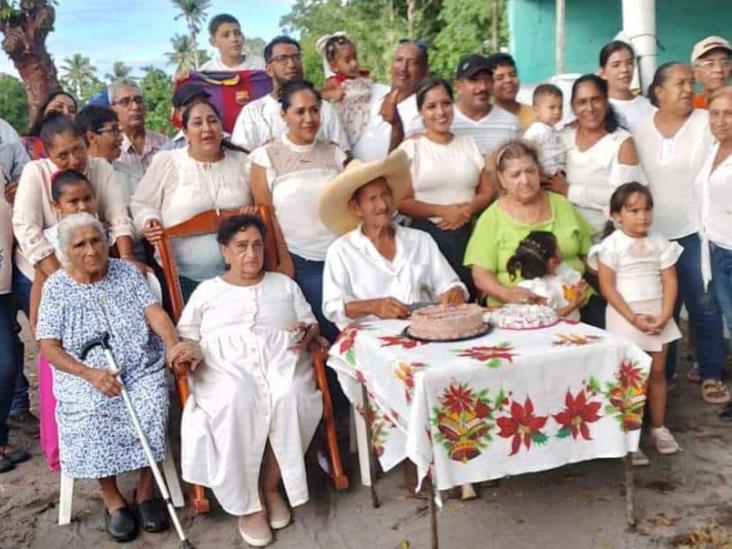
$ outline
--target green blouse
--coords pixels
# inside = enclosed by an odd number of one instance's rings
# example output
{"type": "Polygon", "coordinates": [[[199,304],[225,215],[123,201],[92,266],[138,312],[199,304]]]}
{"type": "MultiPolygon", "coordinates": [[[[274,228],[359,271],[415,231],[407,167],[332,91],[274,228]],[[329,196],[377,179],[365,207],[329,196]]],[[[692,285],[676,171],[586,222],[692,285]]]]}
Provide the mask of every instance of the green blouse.
{"type": "Polygon", "coordinates": [[[494,273],[500,283],[506,286],[512,286],[521,281],[520,275],[512,282],[507,269],[507,262],[515,252],[521,240],[532,231],[549,231],[555,235],[564,260],[570,266],[583,274],[586,268],[581,258],[588,254],[591,244],[592,229],[569,201],[564,196],[551,192],[547,192],[552,215],[547,221],[531,225],[518,222],[498,207],[498,200],[494,203],[479,217],[468,244],[463,265],[481,267],[494,273]]]}

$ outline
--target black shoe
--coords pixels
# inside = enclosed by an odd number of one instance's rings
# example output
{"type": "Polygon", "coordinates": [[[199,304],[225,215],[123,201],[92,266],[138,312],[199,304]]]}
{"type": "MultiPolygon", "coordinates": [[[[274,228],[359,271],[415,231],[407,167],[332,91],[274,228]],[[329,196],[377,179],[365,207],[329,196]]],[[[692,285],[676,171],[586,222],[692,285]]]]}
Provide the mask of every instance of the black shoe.
{"type": "Polygon", "coordinates": [[[727,421],[732,421],[732,403],[730,403],[725,406],[722,411],[719,415],[720,420],[727,421]]]}
{"type": "Polygon", "coordinates": [[[127,542],[137,538],[138,526],[134,513],[130,507],[126,506],[109,513],[105,508],[105,526],[108,533],[116,542],[127,542]]]}
{"type": "Polygon", "coordinates": [[[3,455],[0,455],[0,473],[4,473],[15,469],[15,464],[8,458],[3,455]]]}
{"type": "Polygon", "coordinates": [[[3,454],[4,458],[10,461],[14,465],[25,462],[31,459],[31,454],[27,451],[23,449],[17,449],[9,452],[6,452],[3,454]]]}
{"type": "Polygon", "coordinates": [[[150,534],[167,530],[169,526],[165,503],[161,498],[153,498],[137,504],[137,510],[139,522],[142,529],[150,534]]]}

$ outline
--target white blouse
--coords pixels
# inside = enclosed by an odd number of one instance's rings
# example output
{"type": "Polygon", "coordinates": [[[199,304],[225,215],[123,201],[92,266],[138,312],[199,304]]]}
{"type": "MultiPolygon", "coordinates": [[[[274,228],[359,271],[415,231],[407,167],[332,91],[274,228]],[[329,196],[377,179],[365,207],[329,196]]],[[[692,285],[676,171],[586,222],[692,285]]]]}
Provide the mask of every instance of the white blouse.
{"type": "Polygon", "coordinates": [[[703,239],[702,254],[702,274],[706,285],[711,278],[711,269],[708,242],[711,242],[720,247],[732,251],[732,155],[728,157],[713,170],[713,163],[719,149],[719,145],[717,141],[709,151],[695,182],[695,189],[701,201],[701,218],[703,239]]]}
{"type": "MultiPolygon", "coordinates": [[[[183,222],[205,211],[216,209],[233,209],[252,204],[249,182],[249,157],[244,153],[225,149],[224,158],[214,163],[200,162],[192,158],[186,148],[159,152],[136,189],[130,206],[136,231],[141,234],[148,220],[156,219],[166,228],[183,222]]],[[[222,273],[223,261],[214,234],[176,239],[171,243],[181,276],[195,280],[205,280],[222,273]]]]}
{"type": "Polygon", "coordinates": [[[634,238],[627,235],[620,230],[615,230],[612,234],[590,249],[587,260],[590,267],[596,271],[600,262],[615,272],[617,290],[627,303],[659,299],[663,298],[661,278],[661,271],[675,265],[683,250],[680,244],[668,240],[658,234],[651,234],[642,238],[634,238]]]}
{"type": "MultiPolygon", "coordinates": [[[[470,202],[475,196],[485,164],[485,158],[480,152],[473,137],[465,135],[461,136],[455,135],[449,143],[445,144],[436,143],[425,136],[419,136],[403,141],[398,148],[406,153],[411,162],[410,170],[415,199],[429,204],[446,205],[470,202]]],[[[434,222],[438,222],[440,217],[429,218],[434,222]]]]}
{"type": "Polygon", "coordinates": [[[619,152],[622,145],[631,135],[621,128],[604,136],[590,148],[584,151],[578,150],[576,142],[576,128],[566,127],[560,132],[567,151],[566,169],[569,188],[567,197],[577,208],[596,232],[600,231],[607,220],[607,215],[603,212],[608,208],[610,198],[615,189],[623,183],[635,181],[645,184],[646,180],[640,166],[623,164],[619,160],[619,152]]]}
{"type": "Polygon", "coordinates": [[[655,113],[657,109],[651,103],[646,97],[639,95],[629,100],[625,100],[610,98],[609,100],[618,118],[620,124],[626,129],[630,130],[641,120],[655,113]]]}
{"type": "MultiPolygon", "coordinates": [[[[562,308],[568,305],[569,299],[566,297],[574,292],[573,287],[580,283],[583,275],[562,261],[554,275],[547,275],[543,277],[526,280],[521,281],[518,286],[529,290],[533,293],[548,300],[546,305],[557,311],[562,308]]],[[[579,309],[575,309],[568,317],[571,321],[580,321],[580,314],[579,309]]]]}
{"type": "Polygon", "coordinates": [[[670,239],[677,239],[695,233],[699,230],[699,206],[693,191],[694,181],[703,163],[706,152],[712,147],[712,137],[709,128],[707,111],[702,109],[694,109],[687,120],[671,139],[667,139],[658,130],[655,123],[655,115],[650,116],[637,123],[633,129],[633,134],[644,171],[648,178],[649,184],[654,200],[654,215],[653,230],[670,239]]]}
{"type": "Polygon", "coordinates": [[[337,145],[316,140],[312,145],[297,145],[291,142],[284,133],[277,141],[259,148],[252,153],[251,158],[253,163],[265,169],[268,186],[272,195],[273,205],[289,251],[294,254],[309,260],[321,261],[325,259],[327,249],[337,236],[321,222],[318,210],[318,199],[321,191],[325,184],[333,179],[342,171],[346,156],[345,152],[337,145]],[[271,155],[274,149],[279,150],[278,158],[274,163],[271,155]],[[287,154],[293,158],[279,158],[287,154]]]}
{"type": "Polygon", "coordinates": [[[355,320],[345,314],[345,304],[353,301],[386,297],[392,297],[408,305],[423,302],[434,302],[439,295],[455,287],[461,288],[467,298],[467,290],[441,253],[431,236],[423,231],[394,225],[396,254],[392,261],[387,260],[363,233],[360,226],[337,239],[328,250],[323,276],[323,315],[341,329],[355,320]]]}

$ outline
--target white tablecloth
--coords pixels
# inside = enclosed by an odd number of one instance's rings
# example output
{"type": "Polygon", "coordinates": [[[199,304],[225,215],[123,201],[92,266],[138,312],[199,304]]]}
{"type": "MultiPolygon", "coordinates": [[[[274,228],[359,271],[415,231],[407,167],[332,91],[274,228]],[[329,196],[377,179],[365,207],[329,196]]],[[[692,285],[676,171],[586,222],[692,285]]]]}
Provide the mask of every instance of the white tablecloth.
{"type": "Polygon", "coordinates": [[[544,329],[524,331],[496,330],[480,338],[454,343],[421,343],[401,335],[409,321],[387,320],[365,323],[355,323],[345,329],[330,350],[329,366],[336,370],[344,391],[357,410],[363,414],[361,383],[366,383],[370,404],[368,416],[375,451],[385,471],[407,458],[416,464],[420,482],[434,464],[433,481],[438,489],[552,468],[589,459],[621,457],[638,448],[650,361],[650,357],[631,343],[588,325],[563,323],[544,329]]]}

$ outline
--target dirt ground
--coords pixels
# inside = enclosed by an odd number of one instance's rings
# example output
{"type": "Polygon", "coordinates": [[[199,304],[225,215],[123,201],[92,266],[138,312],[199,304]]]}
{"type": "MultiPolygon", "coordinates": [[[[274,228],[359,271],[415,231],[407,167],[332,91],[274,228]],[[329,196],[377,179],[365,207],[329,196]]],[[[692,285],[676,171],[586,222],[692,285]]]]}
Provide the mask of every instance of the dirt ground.
{"type": "MultiPolygon", "coordinates": [[[[636,529],[626,529],[624,504],[623,465],[620,460],[596,460],[541,473],[504,479],[494,486],[479,486],[480,498],[467,502],[448,498],[438,516],[440,548],[572,548],[732,547],[732,424],[721,423],[717,418],[718,407],[707,405],[701,399],[699,388],[683,379],[689,362],[680,365],[680,378],[670,395],[668,424],[684,449],[679,455],[663,458],[645,445],[652,465],[636,469],[636,504],[638,523],[636,529]]],[[[377,485],[382,507],[373,510],[369,490],[361,486],[354,468],[355,458],[344,453],[353,486],[346,492],[336,493],[316,474],[311,475],[311,502],[295,510],[293,525],[278,533],[274,547],[281,549],[312,549],[358,548],[411,549],[429,547],[429,522],[426,502],[411,497],[402,486],[402,474],[398,469],[380,477],[377,485]]],[[[57,526],[58,475],[47,470],[37,439],[13,431],[13,441],[32,450],[33,460],[0,477],[0,548],[64,549],[117,547],[104,532],[102,505],[94,481],[76,482],[72,524],[62,527],[57,526]]],[[[185,528],[196,547],[218,549],[247,547],[237,536],[235,519],[216,507],[208,516],[193,515],[188,509],[178,510],[185,528]]],[[[171,531],[161,534],[144,534],[126,546],[132,548],[177,547],[177,536],[171,531]]],[[[26,370],[35,386],[34,349],[32,343],[26,370]]],[[[135,478],[124,478],[125,492],[131,494],[135,478]]]]}

